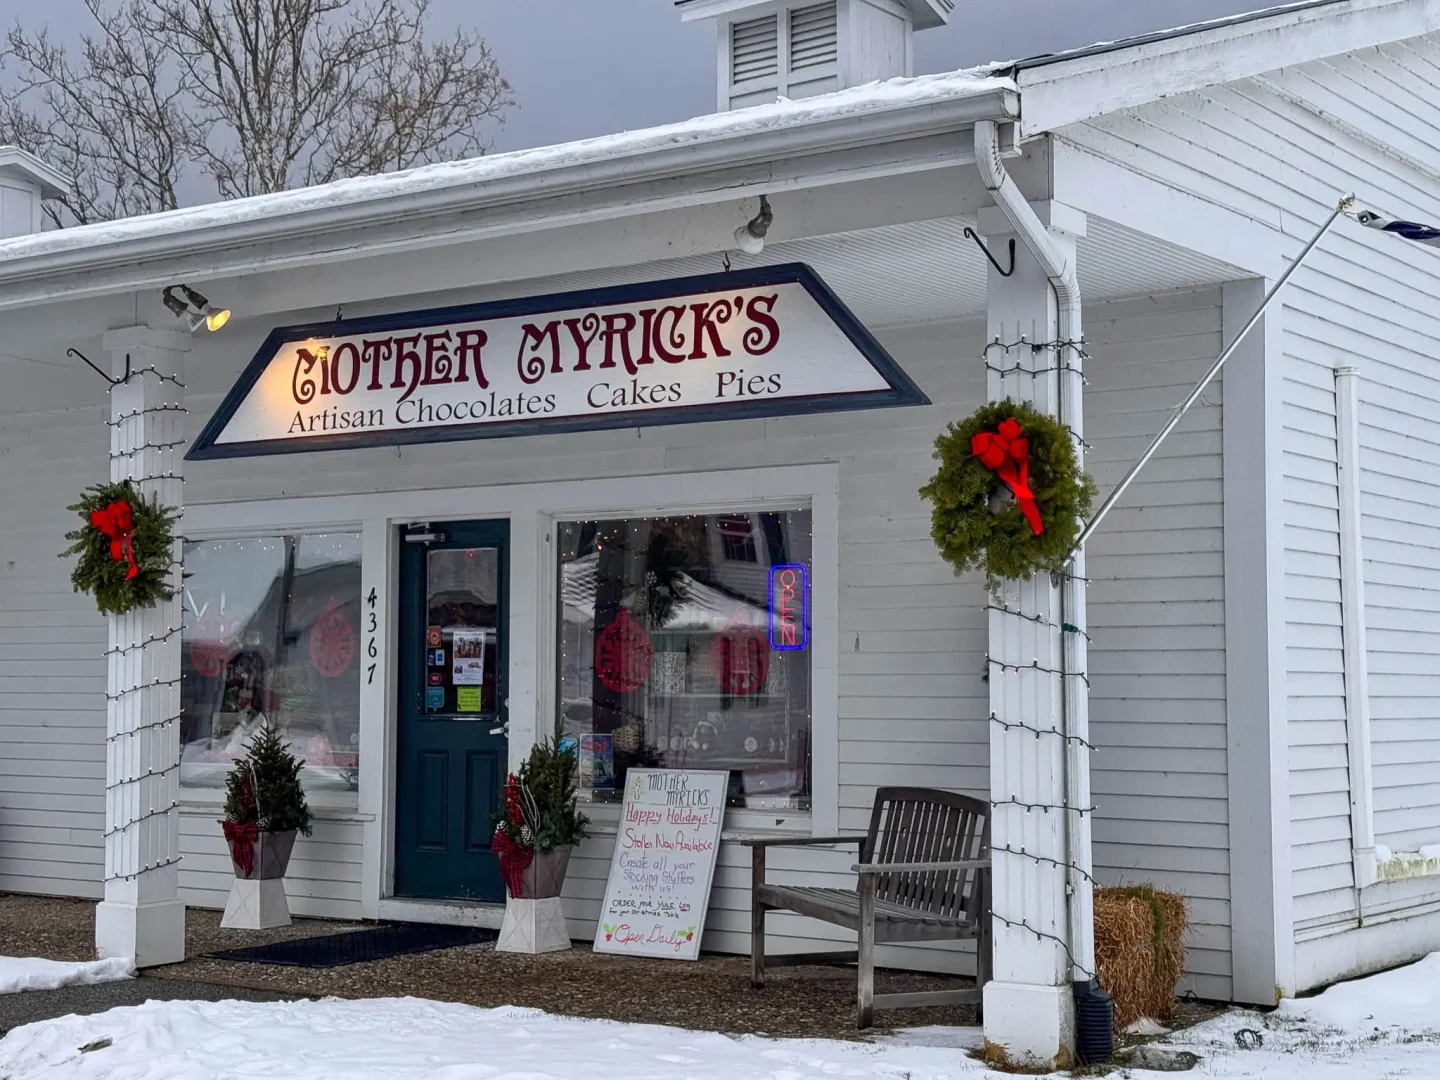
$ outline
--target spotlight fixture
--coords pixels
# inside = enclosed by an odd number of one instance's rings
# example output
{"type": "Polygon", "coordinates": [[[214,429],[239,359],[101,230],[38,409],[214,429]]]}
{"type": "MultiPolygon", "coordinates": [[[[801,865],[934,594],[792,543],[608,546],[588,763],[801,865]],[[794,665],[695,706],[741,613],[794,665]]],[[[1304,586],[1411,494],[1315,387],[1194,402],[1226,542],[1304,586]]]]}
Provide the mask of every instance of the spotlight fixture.
{"type": "Polygon", "coordinates": [[[746,224],[736,229],[734,235],[736,246],[745,253],[755,255],[763,251],[766,236],[773,220],[773,212],[766,196],[760,195],[760,212],[746,224]]]}
{"type": "Polygon", "coordinates": [[[219,330],[229,321],[231,314],[229,309],[220,308],[210,303],[206,297],[187,285],[181,284],[169,286],[162,292],[162,300],[165,306],[193,332],[203,325],[211,332],[219,330]],[[176,292],[184,294],[183,299],[176,292]]]}

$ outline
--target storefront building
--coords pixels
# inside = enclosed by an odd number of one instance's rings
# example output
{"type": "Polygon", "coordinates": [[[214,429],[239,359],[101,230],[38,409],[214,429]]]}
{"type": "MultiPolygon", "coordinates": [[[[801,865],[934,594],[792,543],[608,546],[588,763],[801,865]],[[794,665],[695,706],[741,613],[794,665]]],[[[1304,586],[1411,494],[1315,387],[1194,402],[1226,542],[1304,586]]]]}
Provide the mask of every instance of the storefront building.
{"type": "MultiPolygon", "coordinates": [[[[949,4],[841,3],[828,60],[806,67],[783,49],[803,5],[687,2],[688,15],[721,20],[721,113],[684,124],[0,243],[0,490],[10,511],[0,529],[0,889],[101,898],[134,925],[165,926],[171,887],[186,905],[222,907],[233,875],[217,823],[226,765],[263,715],[301,752],[317,828],[298,848],[285,886],[296,915],[499,923],[503,898],[487,824],[506,772],[557,725],[579,752],[593,835],[571,865],[564,905],[574,938],[593,934],[618,820],[619,779],[633,765],[728,769],[730,806],[704,948],[745,953],[749,926],[747,835],[860,832],[880,784],[944,787],[1015,803],[1005,732],[992,723],[994,680],[1010,679],[983,582],[940,561],[921,497],[935,435],[990,397],[1042,397],[1057,349],[1056,294],[984,165],[988,153],[1078,275],[1084,296],[1086,462],[1103,492],[1118,480],[1340,193],[1355,188],[1396,216],[1438,221],[1435,89],[1408,56],[1440,67],[1434,13],[1390,0],[1309,3],[1160,38],[988,71],[866,82],[907,73],[910,30],[948,16],[949,4]],[[107,628],[55,558],[74,496],[116,461],[183,510],[185,584],[175,607],[107,628]],[[116,749],[116,679],[151,685],[138,709],[157,722],[137,773],[116,749]],[[183,282],[234,312],[222,331],[192,333],[162,306],[161,290],[183,282]],[[864,9],[893,17],[901,46],[876,59],[853,34],[864,9]],[[771,66],[735,66],[749,21],[780,27],[771,66]],[[761,253],[736,250],[763,197],[774,215],[761,253]],[[1414,96],[1411,120],[1384,113],[1375,80],[1414,96]],[[76,349],[129,382],[112,390],[66,349],[76,349]],[[1373,103],[1367,120],[1338,103],[1373,103]]],[[[1434,689],[1398,633],[1429,634],[1427,503],[1394,491],[1387,475],[1436,485],[1434,254],[1384,238],[1339,233],[1178,430],[1087,553],[1093,869],[1100,882],[1155,881],[1190,898],[1187,983],[1201,997],[1257,1002],[1425,952],[1440,943],[1440,880],[1417,854],[1440,841],[1440,788],[1420,773],[1440,750],[1434,689]]],[[[1063,953],[1024,930],[1049,913],[1013,907],[995,953],[1033,958],[1068,985],[1063,953]]],[[[775,854],[773,868],[822,883],[846,879],[847,852],[775,854]]],[[[886,963],[970,971],[965,948],[894,947],[886,963]]],[[[997,912],[1060,879],[997,865],[997,912]]],[[[770,949],[816,951],[828,928],[779,917],[770,949]]],[[[13,151],[4,170],[37,199],[51,180],[13,151]]]]}

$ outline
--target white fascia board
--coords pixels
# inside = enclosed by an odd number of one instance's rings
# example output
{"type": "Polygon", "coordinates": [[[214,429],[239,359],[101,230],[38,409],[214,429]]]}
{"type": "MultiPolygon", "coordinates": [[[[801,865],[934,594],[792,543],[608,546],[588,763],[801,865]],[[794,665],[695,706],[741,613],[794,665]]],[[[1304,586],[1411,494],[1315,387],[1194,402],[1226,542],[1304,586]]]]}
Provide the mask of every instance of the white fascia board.
{"type": "Polygon", "coordinates": [[[792,182],[798,182],[808,159],[819,162],[838,151],[855,150],[872,159],[893,144],[888,171],[906,172],[904,145],[925,145],[938,136],[953,137],[957,148],[967,144],[963,133],[978,120],[1014,121],[1020,106],[1012,82],[960,74],[896,80],[810,99],[704,117],[694,121],[557,146],[493,156],[25,237],[0,243],[0,308],[95,291],[95,272],[121,271],[130,288],[142,281],[162,280],[182,264],[197,279],[296,264],[295,244],[349,232],[345,244],[364,249],[367,230],[405,228],[422,238],[428,222],[438,222],[445,237],[454,236],[454,219],[508,210],[521,214],[526,231],[585,219],[580,207],[590,200],[604,207],[592,217],[635,213],[635,194],[654,184],[675,204],[721,201],[736,196],[738,175],[763,188],[776,162],[791,162],[792,182]],[[546,216],[551,205],[562,208],[557,217],[546,216]]]}
{"type": "Polygon", "coordinates": [[[753,12],[757,15],[764,13],[765,8],[778,5],[757,0],[681,0],[676,5],[683,23],[721,17],[740,11],[753,12]]]}
{"type": "Polygon", "coordinates": [[[0,174],[9,175],[26,182],[35,184],[40,190],[42,198],[50,199],[59,197],[74,189],[74,181],[39,157],[19,147],[0,145],[0,174]]]}
{"type": "Polygon", "coordinates": [[[1021,68],[1015,75],[1023,96],[1022,138],[1054,130],[1064,126],[1169,97],[1264,74],[1287,67],[1392,42],[1415,38],[1440,29],[1440,0],[1348,0],[1328,6],[1300,10],[1127,47],[1021,68]]]}
{"type": "MultiPolygon", "coordinates": [[[[761,0],[679,0],[676,6],[679,11],[682,23],[722,17],[739,12],[758,16],[779,5],[777,0],[768,4],[761,0]]],[[[911,14],[915,29],[922,30],[948,24],[955,5],[954,0],[898,0],[911,14]]]]}

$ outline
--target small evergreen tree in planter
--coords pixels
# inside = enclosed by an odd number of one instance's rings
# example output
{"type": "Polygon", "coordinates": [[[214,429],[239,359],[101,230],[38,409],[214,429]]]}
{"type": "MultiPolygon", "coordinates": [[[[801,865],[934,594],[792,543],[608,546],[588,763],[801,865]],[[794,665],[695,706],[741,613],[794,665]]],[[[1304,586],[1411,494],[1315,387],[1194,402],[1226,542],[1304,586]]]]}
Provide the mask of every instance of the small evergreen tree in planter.
{"type": "Polygon", "coordinates": [[[495,828],[492,846],[498,858],[509,897],[498,947],[501,951],[538,952],[569,948],[569,939],[559,899],[573,846],[587,835],[588,818],[578,810],[578,762],[576,753],[562,743],[559,723],[551,737],[536,744],[518,772],[507,777],[504,808],[494,816],[495,828]]]}
{"type": "Polygon", "coordinates": [[[267,721],[246,745],[247,756],[237,761],[227,778],[223,830],[231,855],[235,879],[222,923],[224,927],[261,929],[290,923],[283,881],[297,832],[311,835],[311,815],[299,777],[303,765],[267,721]]]}

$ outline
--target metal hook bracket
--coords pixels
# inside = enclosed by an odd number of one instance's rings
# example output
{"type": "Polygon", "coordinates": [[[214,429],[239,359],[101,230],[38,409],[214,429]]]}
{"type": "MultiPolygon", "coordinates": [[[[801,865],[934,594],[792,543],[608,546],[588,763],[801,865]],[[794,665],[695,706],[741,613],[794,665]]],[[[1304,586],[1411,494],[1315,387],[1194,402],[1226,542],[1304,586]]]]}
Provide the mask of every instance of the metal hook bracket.
{"type": "Polygon", "coordinates": [[[123,377],[118,379],[114,378],[105,372],[91,361],[85,355],[75,348],[68,348],[65,355],[72,355],[78,358],[103,378],[112,386],[121,385],[128,382],[132,373],[132,366],[130,354],[126,355],[125,373],[123,377]]]}
{"type": "Polygon", "coordinates": [[[1013,236],[1008,242],[1009,258],[1010,266],[1008,270],[1001,267],[981,238],[973,229],[967,226],[963,231],[965,236],[973,241],[979,248],[996,271],[1003,277],[1011,277],[1015,270],[1016,242],[1013,236]]]}

